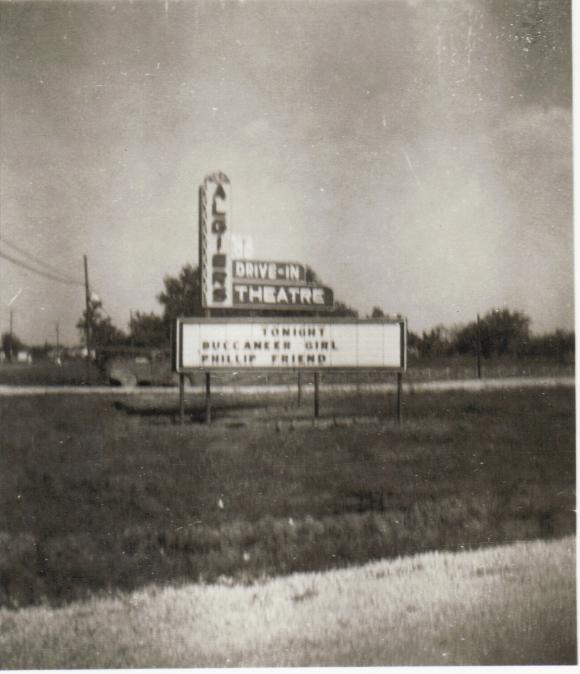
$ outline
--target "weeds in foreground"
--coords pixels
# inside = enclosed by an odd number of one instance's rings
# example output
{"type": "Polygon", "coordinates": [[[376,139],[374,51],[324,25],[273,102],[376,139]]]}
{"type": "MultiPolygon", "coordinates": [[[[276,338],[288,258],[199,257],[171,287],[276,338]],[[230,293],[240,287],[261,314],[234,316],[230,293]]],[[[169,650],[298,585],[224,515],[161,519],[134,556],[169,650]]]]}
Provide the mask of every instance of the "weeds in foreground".
{"type": "MultiPolygon", "coordinates": [[[[343,429],[296,431],[285,436],[260,428],[239,429],[151,427],[148,419],[129,418],[114,407],[115,398],[38,398],[1,400],[3,442],[0,448],[0,605],[19,606],[43,602],[62,603],[95,592],[135,588],[151,583],[208,582],[221,577],[250,582],[262,577],[308,570],[320,570],[428,550],[469,548],[522,539],[555,537],[575,532],[574,391],[556,390],[486,394],[421,395],[409,400],[405,428],[343,429]]],[[[384,399],[346,400],[348,410],[384,404],[384,399]]]]}
{"type": "Polygon", "coordinates": [[[348,569],[265,580],[245,588],[224,577],[214,585],[193,584],[178,588],[151,586],[139,591],[74,603],[61,610],[32,607],[15,612],[0,608],[0,651],[5,669],[191,667],[454,665],[541,665],[576,663],[575,540],[571,537],[559,540],[526,542],[458,554],[438,553],[412,556],[348,569]]]}

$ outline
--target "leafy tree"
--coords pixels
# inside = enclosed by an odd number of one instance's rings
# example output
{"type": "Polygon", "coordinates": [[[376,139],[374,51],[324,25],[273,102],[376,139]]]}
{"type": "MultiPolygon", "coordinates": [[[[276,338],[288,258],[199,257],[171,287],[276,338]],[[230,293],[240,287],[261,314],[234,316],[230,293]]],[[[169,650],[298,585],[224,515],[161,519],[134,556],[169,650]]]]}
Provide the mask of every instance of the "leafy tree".
{"type": "Polygon", "coordinates": [[[168,323],[181,316],[202,316],[200,280],[199,277],[198,268],[194,268],[191,264],[186,264],[181,270],[177,277],[166,275],[164,279],[165,290],[157,296],[158,301],[163,305],[163,319],[168,323]]]}
{"type": "Polygon", "coordinates": [[[7,360],[11,361],[16,354],[25,347],[22,341],[15,335],[8,332],[4,332],[1,338],[2,349],[4,353],[7,360]]]}
{"type": "Polygon", "coordinates": [[[407,336],[407,343],[408,349],[413,351],[417,356],[420,352],[421,340],[420,336],[413,332],[408,329],[407,336]]]}
{"type": "Polygon", "coordinates": [[[574,331],[567,331],[559,329],[552,333],[534,336],[531,336],[527,344],[526,355],[537,356],[556,357],[563,362],[573,360],[575,349],[575,335],[574,331]]]}
{"type": "Polygon", "coordinates": [[[103,305],[101,300],[93,296],[89,299],[88,310],[85,310],[76,325],[81,333],[82,340],[86,340],[86,326],[88,320],[90,334],[91,346],[93,348],[115,346],[123,345],[127,343],[127,338],[124,332],[123,332],[113,325],[112,320],[108,315],[104,316],[103,305]]]}
{"type": "Polygon", "coordinates": [[[385,317],[385,315],[383,311],[380,307],[376,306],[372,308],[371,317],[372,318],[381,318],[385,317]]]}
{"type": "Polygon", "coordinates": [[[134,346],[151,347],[163,346],[168,342],[169,334],[167,329],[168,325],[166,320],[152,312],[148,313],[144,313],[137,311],[133,316],[130,323],[130,332],[131,342],[134,346]]]}
{"type": "Polygon", "coordinates": [[[524,353],[530,340],[530,318],[522,312],[503,308],[489,311],[480,321],[478,329],[477,322],[471,322],[458,331],[454,343],[455,349],[460,353],[475,353],[477,348],[478,332],[481,346],[481,353],[486,358],[508,354],[514,355],[524,353]]]}
{"type": "Polygon", "coordinates": [[[334,308],[332,311],[326,312],[327,315],[339,317],[358,317],[358,311],[352,308],[345,303],[339,300],[335,300],[334,304],[334,308]]]}
{"type": "Polygon", "coordinates": [[[417,346],[422,356],[440,356],[449,354],[453,349],[451,333],[444,325],[437,325],[428,332],[424,330],[420,339],[419,337],[417,346]]]}
{"type": "Polygon", "coordinates": [[[322,285],[322,281],[315,272],[310,266],[306,265],[305,270],[305,279],[307,283],[322,285]]]}

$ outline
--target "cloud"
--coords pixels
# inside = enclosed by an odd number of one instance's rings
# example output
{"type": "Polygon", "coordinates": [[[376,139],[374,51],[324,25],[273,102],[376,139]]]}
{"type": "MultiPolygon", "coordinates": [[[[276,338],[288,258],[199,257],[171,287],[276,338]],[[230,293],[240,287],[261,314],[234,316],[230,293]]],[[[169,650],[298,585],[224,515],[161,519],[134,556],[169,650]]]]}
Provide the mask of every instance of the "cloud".
{"type": "Polygon", "coordinates": [[[507,144],[516,150],[526,151],[539,144],[543,149],[551,147],[553,152],[561,154],[566,161],[571,157],[572,147],[571,141],[572,133],[572,111],[569,107],[557,106],[541,107],[536,105],[528,108],[519,108],[505,114],[502,122],[498,125],[496,135],[499,141],[507,144]]]}
{"type": "Polygon", "coordinates": [[[572,236],[573,175],[572,170],[572,112],[568,108],[552,106],[516,110],[507,114],[496,130],[492,139],[498,169],[504,182],[504,187],[520,214],[520,226],[529,230],[530,222],[545,226],[544,230],[570,241],[572,236]]]}

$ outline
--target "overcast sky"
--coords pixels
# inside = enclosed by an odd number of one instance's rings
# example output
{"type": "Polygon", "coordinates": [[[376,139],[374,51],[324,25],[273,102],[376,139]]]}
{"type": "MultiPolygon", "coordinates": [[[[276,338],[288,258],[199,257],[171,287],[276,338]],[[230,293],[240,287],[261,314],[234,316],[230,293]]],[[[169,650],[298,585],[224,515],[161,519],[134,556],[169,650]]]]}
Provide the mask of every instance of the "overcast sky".
{"type": "MultiPolygon", "coordinates": [[[[498,305],[527,312],[535,332],[573,327],[573,261],[570,20],[568,2],[548,0],[408,0],[317,2],[167,2],[2,3],[1,9],[1,100],[0,251],[30,263],[9,242],[82,282],[84,252],[88,255],[91,284],[118,327],[126,328],[130,310],[162,311],[155,297],[162,289],[164,274],[176,275],[185,263],[197,264],[197,192],[206,173],[226,172],[232,183],[234,232],[252,236],[257,259],[292,260],[311,265],[337,297],[366,314],[374,307],[408,316],[411,331],[466,322],[498,305]]],[[[79,342],[75,324],[84,307],[84,288],[40,277],[0,258],[0,332],[8,329],[10,308],[14,309],[14,332],[28,343],[53,339],[58,319],[63,342],[79,342]]]]}

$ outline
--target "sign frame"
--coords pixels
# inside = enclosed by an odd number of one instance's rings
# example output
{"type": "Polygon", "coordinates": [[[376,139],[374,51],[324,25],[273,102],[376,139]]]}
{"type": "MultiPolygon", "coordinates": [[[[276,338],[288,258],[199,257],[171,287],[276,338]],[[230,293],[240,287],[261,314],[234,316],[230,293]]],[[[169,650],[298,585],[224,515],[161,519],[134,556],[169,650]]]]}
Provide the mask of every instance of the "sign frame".
{"type": "Polygon", "coordinates": [[[175,371],[179,374],[190,374],[204,372],[209,373],[238,371],[247,369],[251,371],[289,371],[298,372],[303,371],[316,372],[365,370],[370,371],[379,370],[386,372],[402,374],[407,370],[407,319],[403,317],[393,317],[360,319],[349,317],[329,317],[297,316],[287,317],[274,316],[270,317],[184,317],[176,318],[175,331],[175,350],[174,361],[175,371]],[[183,326],[187,324],[236,324],[267,324],[316,324],[397,325],[401,325],[400,362],[399,366],[367,366],[363,365],[335,366],[306,365],[300,366],[258,366],[251,368],[242,368],[238,365],[224,365],[217,367],[199,365],[194,367],[184,367],[182,349],[183,341],[183,326]]]}

